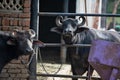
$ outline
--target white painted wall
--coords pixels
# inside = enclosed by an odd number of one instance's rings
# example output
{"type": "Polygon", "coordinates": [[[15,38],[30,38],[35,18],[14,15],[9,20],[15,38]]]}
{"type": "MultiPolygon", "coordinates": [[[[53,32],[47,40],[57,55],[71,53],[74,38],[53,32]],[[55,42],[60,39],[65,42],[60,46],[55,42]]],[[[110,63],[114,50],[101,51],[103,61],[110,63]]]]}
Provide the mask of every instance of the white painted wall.
{"type": "MultiPolygon", "coordinates": [[[[86,12],[85,9],[85,0],[76,0],[76,13],[90,13],[88,14],[95,13],[93,14],[97,13],[95,14],[99,13],[100,15],[101,11],[102,5],[101,7],[102,0],[86,0],[86,12]],[[97,3],[98,1],[98,5],[97,3]]],[[[100,27],[101,19],[101,17],[97,17],[93,16],[95,17],[90,16],[86,16],[86,17],[88,24],[89,25],[85,24],[85,26],[94,27],[95,28],[96,26],[99,30],[100,27]]],[[[77,18],[77,17],[76,16],[76,18],[77,18]]]]}

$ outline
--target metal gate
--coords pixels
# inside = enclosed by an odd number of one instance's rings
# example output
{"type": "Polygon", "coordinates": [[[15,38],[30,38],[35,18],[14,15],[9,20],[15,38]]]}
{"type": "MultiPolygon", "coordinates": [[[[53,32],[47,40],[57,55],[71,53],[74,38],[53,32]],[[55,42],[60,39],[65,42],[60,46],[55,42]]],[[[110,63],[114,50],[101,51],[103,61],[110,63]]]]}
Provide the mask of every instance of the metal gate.
{"type": "MultiPolygon", "coordinates": [[[[64,13],[62,13],[56,12],[58,13],[54,12],[39,12],[39,0],[31,0],[32,5],[31,6],[31,28],[35,30],[37,34],[36,39],[38,39],[39,27],[38,28],[39,22],[38,23],[39,19],[39,16],[66,16],[64,17],[71,16],[96,16],[100,17],[98,16],[103,17],[120,17],[120,14],[86,14],[82,13],[84,14],[78,13],[68,13],[68,6],[69,6],[68,4],[69,0],[64,0],[64,13]]],[[[37,63],[36,59],[36,55],[35,55],[31,63],[30,68],[31,73],[32,71],[31,76],[33,76],[34,80],[36,80],[36,76],[45,76],[54,77],[58,77],[73,78],[77,78],[75,77],[79,78],[83,78],[84,79],[89,77],[87,77],[77,75],[73,76],[69,75],[60,75],[46,74],[36,74],[36,61],[37,63]]],[[[50,47],[55,46],[63,46],[64,49],[60,49],[62,50],[66,49],[66,46],[68,47],[69,46],[69,47],[82,46],[92,46],[88,44],[74,44],[70,46],[70,45],[66,45],[57,44],[51,43],[53,44],[47,43],[44,44],[47,46],[52,46],[50,47]]],[[[65,54],[67,53],[63,53],[61,54],[65,54]]],[[[93,77],[91,78],[95,78],[97,77],[93,77]]],[[[60,51],[63,52],[65,51],[60,51]]]]}

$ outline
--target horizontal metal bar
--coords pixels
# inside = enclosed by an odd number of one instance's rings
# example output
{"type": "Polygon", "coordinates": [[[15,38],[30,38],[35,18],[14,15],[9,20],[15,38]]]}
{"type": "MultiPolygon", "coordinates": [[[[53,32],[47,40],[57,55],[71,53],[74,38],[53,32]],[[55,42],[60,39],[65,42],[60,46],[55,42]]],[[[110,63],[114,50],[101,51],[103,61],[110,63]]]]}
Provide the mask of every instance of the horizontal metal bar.
{"type": "Polygon", "coordinates": [[[86,13],[88,14],[82,13],[66,13],[52,12],[39,12],[38,15],[43,16],[95,16],[108,17],[120,17],[120,14],[112,14],[108,13],[96,14],[92,14],[86,13]]]}
{"type": "MultiPolygon", "coordinates": [[[[42,74],[38,73],[35,75],[39,76],[48,77],[46,76],[53,77],[58,77],[71,78],[76,78],[87,79],[89,77],[85,76],[75,75],[64,75],[52,74],[42,74]]],[[[98,77],[90,77],[93,79],[101,79],[98,77]]]]}
{"type": "Polygon", "coordinates": [[[63,46],[70,47],[80,47],[87,46],[91,46],[91,44],[73,44],[69,45],[57,43],[44,43],[44,46],[47,47],[59,47],[63,46]]]}

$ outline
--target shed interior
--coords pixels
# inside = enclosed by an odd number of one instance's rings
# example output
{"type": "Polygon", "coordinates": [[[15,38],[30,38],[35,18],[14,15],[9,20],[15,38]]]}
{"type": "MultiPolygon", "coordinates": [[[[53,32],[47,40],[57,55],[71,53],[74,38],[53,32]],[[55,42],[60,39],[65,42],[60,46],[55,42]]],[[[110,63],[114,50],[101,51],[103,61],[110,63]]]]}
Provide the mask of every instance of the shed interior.
{"type": "MultiPolygon", "coordinates": [[[[60,43],[61,39],[61,36],[59,34],[51,32],[50,30],[51,28],[56,26],[55,20],[56,16],[39,16],[39,40],[43,41],[45,43],[60,43]]],[[[60,12],[64,13],[64,0],[40,0],[40,5],[39,9],[41,9],[38,11],[43,12],[60,12]]],[[[60,62],[60,47],[43,47],[45,48],[41,48],[41,54],[43,58],[43,61],[47,61],[47,62],[51,61],[60,62]]],[[[74,13],[75,12],[76,0],[69,0],[69,7],[68,12],[72,13],[72,12],[74,13]]]]}

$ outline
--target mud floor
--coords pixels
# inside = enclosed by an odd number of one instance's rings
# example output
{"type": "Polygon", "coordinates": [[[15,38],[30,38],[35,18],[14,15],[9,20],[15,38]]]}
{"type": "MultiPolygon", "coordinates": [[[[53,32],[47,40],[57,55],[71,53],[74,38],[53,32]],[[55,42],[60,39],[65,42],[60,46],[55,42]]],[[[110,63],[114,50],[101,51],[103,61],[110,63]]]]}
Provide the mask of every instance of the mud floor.
{"type": "MultiPolygon", "coordinates": [[[[62,64],[57,64],[47,63],[43,63],[44,66],[47,72],[47,73],[52,74],[56,73],[60,67],[61,65],[62,64]]],[[[57,74],[66,75],[72,75],[71,70],[71,66],[68,64],[63,64],[60,70],[57,74]]],[[[40,76],[36,78],[39,80],[73,80],[71,78],[67,78],[53,77],[55,78],[51,77],[44,77],[40,76]]],[[[46,73],[44,70],[42,65],[40,64],[42,63],[38,63],[37,66],[37,73],[46,73]]],[[[96,72],[95,70],[93,76],[95,77],[99,77],[99,76],[96,72]]],[[[85,74],[82,76],[86,76],[86,72],[85,74]]],[[[86,80],[84,79],[78,79],[81,80],[86,80]]]]}

